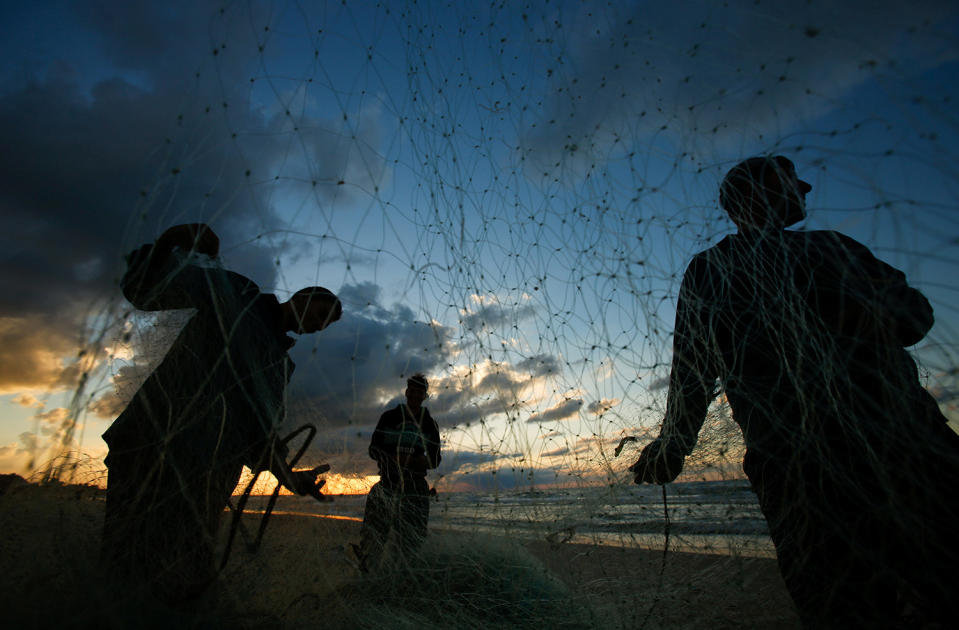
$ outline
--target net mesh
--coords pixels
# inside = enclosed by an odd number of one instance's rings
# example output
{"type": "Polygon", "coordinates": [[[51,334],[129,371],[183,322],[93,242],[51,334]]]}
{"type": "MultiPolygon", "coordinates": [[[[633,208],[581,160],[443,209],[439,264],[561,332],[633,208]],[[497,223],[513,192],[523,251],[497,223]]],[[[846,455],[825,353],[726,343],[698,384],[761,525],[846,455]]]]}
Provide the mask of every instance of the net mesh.
{"type": "MultiPolygon", "coordinates": [[[[812,187],[804,230],[838,230],[905,274],[935,308],[935,324],[908,354],[919,364],[910,382],[877,369],[870,385],[845,378],[840,356],[816,326],[796,315],[801,292],[769,283],[778,262],[757,255],[717,282],[727,293],[742,291],[755,307],[751,328],[731,326],[734,348],[751,333],[770,335],[826,388],[788,400],[747,400],[768,417],[782,452],[784,488],[819,461],[816,478],[775,513],[805,521],[807,512],[845,503],[870,507],[882,495],[874,521],[920,533],[948,499],[923,462],[928,456],[955,466],[954,435],[916,428],[923,404],[939,408],[954,428],[957,422],[956,9],[949,3],[197,3],[181,15],[150,11],[172,66],[162,68],[133,53],[117,65],[119,78],[97,82],[86,108],[95,113],[105,102],[140,110],[146,125],[118,122],[144,162],[118,183],[125,195],[123,208],[109,210],[113,240],[102,247],[122,275],[122,256],[175,224],[204,221],[221,236],[219,260],[196,256],[188,262],[247,276],[283,301],[302,286],[323,285],[337,293],[343,319],[315,335],[302,335],[289,353],[296,364],[277,435],[286,435],[304,423],[318,428],[299,466],[329,463],[326,492],[364,492],[376,481],[376,463],[367,454],[373,428],[382,413],[402,402],[406,378],[419,371],[430,377],[430,398],[426,402],[442,436],[442,465],[429,475],[431,537],[417,554],[392,541],[376,576],[362,578],[348,545],[363,514],[363,496],[316,504],[312,499],[280,497],[258,555],[236,550],[219,581],[224,592],[216,618],[293,625],[328,616],[345,627],[540,627],[544,618],[562,627],[788,626],[800,623],[769,559],[776,556],[769,529],[743,471],[746,445],[724,389],[711,402],[679,479],[662,496],[656,486],[634,486],[628,467],[658,434],[664,417],[684,270],[695,255],[736,231],[717,202],[720,181],[732,166],[752,155],[786,155],[812,187]],[[832,413],[842,418],[840,445],[823,445],[816,429],[788,425],[832,413]],[[871,411],[848,412],[848,403],[868,397],[841,387],[870,388],[871,411]],[[894,414],[902,421],[866,431],[861,417],[894,414]],[[860,443],[869,455],[858,468],[839,456],[860,443]],[[917,488],[915,505],[891,505],[917,488]],[[902,391],[918,383],[936,399],[902,391]]],[[[194,319],[196,311],[131,309],[115,289],[83,310],[82,378],[70,406],[74,422],[50,438],[67,459],[56,459],[49,473],[64,480],[105,480],[98,462],[72,453],[85,450],[126,406],[194,319]]],[[[854,556],[879,557],[878,567],[905,574],[875,547],[886,542],[843,540],[854,556]]],[[[117,35],[136,12],[110,28],[120,52],[146,49],[117,35]]],[[[903,614],[919,614],[914,592],[898,604],[903,614]]],[[[252,541],[256,520],[243,519],[241,539],[252,541]]],[[[252,512],[267,510],[266,499],[251,500],[252,512]]]]}

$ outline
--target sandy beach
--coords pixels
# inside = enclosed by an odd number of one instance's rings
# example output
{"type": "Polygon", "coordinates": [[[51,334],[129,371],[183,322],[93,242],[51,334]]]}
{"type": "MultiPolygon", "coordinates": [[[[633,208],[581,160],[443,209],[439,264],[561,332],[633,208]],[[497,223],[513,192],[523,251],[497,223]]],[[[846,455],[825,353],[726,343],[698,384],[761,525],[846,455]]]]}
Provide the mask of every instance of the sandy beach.
{"type": "MultiPolygon", "coordinates": [[[[428,548],[413,562],[387,562],[380,577],[363,577],[354,566],[347,545],[358,538],[359,521],[274,513],[259,551],[250,554],[241,535],[214,589],[189,609],[169,611],[154,603],[133,607],[106,594],[95,569],[103,501],[88,494],[29,487],[0,496],[0,529],[4,537],[0,578],[3,609],[17,627],[127,627],[132,622],[148,627],[191,627],[266,628],[385,628],[428,627],[739,628],[799,628],[798,619],[772,559],[673,552],[658,551],[606,546],[514,540],[459,532],[431,531],[428,548]]],[[[259,515],[244,515],[246,529],[255,533],[259,515]]]]}
{"type": "Polygon", "coordinates": [[[660,627],[667,628],[800,628],[799,619],[778,570],[775,560],[766,558],[747,558],[713,554],[702,554],[668,551],[664,556],[663,551],[609,546],[568,544],[553,546],[545,542],[528,542],[526,547],[550,572],[559,577],[573,590],[582,590],[596,607],[608,612],[614,628],[660,627]]]}

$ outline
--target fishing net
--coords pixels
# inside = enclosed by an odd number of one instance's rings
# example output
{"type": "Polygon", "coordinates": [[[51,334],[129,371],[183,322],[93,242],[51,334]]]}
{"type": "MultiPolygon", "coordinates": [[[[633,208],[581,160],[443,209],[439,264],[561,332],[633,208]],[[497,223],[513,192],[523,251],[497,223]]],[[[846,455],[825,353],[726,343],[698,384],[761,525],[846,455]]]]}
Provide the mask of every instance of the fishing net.
{"type": "MultiPolygon", "coordinates": [[[[75,286],[58,283],[84,333],[67,414],[35,447],[37,461],[60,453],[47,475],[65,481],[104,482],[102,434],[196,318],[196,309],[134,309],[117,290],[127,254],[175,224],[204,222],[220,236],[220,257],[184,256],[177,265],[240,273],[283,302],[302,286],[323,285],[341,298],[343,317],[323,331],[298,337],[290,353],[296,369],[269,422],[280,438],[309,423],[317,430],[296,467],[331,466],[324,490],[334,502],[286,495],[268,502],[277,480],[261,473],[241,519],[222,514],[215,550],[220,561],[228,530],[237,542],[217,580],[217,604],[176,617],[181,622],[294,626],[327,622],[337,627],[799,627],[799,618],[775,564],[776,546],[801,547],[829,520],[849,526],[836,547],[897,576],[910,576],[903,554],[884,555],[888,538],[868,539],[871,522],[938,541],[927,521],[956,522],[938,472],[955,465],[959,160],[955,157],[957,12],[950,2],[914,3],[601,3],[191,3],[177,8],[82,9],[107,64],[65,80],[52,72],[21,91],[5,90],[8,112],[36,112],[22,135],[43,132],[53,150],[84,141],[95,153],[53,192],[98,181],[112,188],[101,200],[92,193],[77,202],[99,235],[56,257],[78,268],[75,286]],[[861,373],[808,300],[811,288],[831,286],[844,314],[860,303],[871,321],[893,321],[879,307],[907,299],[843,293],[863,275],[865,255],[829,254],[821,242],[735,249],[685,299],[717,320],[676,320],[684,274],[693,257],[737,232],[718,202],[720,184],[731,167],[752,155],[785,155],[811,188],[800,233],[833,229],[859,242],[926,296],[936,315],[932,329],[881,353],[861,373]],[[428,408],[441,429],[442,462],[430,475],[430,536],[415,554],[391,539],[376,570],[364,576],[351,550],[377,469],[366,449],[381,413],[402,403],[407,378],[422,371],[430,380],[428,408]],[[700,430],[686,428],[686,461],[678,479],[664,487],[634,484],[629,467],[661,431],[679,321],[688,332],[691,362],[711,365],[700,430]],[[743,470],[745,405],[765,463],[774,462],[763,505],[743,470]],[[738,360],[790,387],[739,388],[717,378],[742,373],[738,360]],[[795,524],[774,546],[766,511],[795,524]],[[63,83],[74,87],[58,106],[35,106],[63,83]],[[729,302],[727,311],[708,311],[706,296],[729,302]],[[941,411],[952,428],[930,426],[941,411]],[[257,541],[258,518],[270,523],[257,541]]],[[[898,613],[922,618],[924,584],[911,584],[896,604],[898,613]]],[[[96,614],[122,620],[136,613],[101,594],[96,614]]],[[[254,406],[276,393],[266,376],[248,391],[254,406]]],[[[670,417],[700,413],[677,398],[670,417]]],[[[98,541],[76,542],[94,565],[98,541]]],[[[247,468],[230,504],[256,475],[247,468]]],[[[236,342],[228,328],[217,333],[225,348],[236,342]]],[[[290,458],[303,443],[303,433],[289,442],[290,458]]],[[[56,230],[77,231],[76,217],[56,230]]],[[[66,561],[73,576],[87,565],[66,561]]]]}

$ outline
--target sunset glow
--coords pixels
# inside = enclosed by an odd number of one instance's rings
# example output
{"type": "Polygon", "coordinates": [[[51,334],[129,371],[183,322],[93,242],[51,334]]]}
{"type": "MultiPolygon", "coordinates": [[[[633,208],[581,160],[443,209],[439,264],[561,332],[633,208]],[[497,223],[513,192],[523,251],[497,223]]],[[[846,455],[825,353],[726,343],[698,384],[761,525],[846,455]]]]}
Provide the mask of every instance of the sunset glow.
{"type": "Polygon", "coordinates": [[[322,490],[326,494],[334,494],[357,495],[367,494],[372,486],[379,481],[379,475],[374,475],[364,476],[342,475],[333,473],[322,477],[327,481],[322,490]]]}
{"type": "MultiPolygon", "coordinates": [[[[322,488],[322,493],[330,495],[360,495],[368,493],[369,489],[379,480],[379,475],[360,476],[332,473],[322,475],[318,478],[326,481],[322,488]]],[[[251,492],[252,495],[271,495],[277,484],[277,478],[271,473],[265,470],[259,476],[251,492]]],[[[234,492],[235,495],[243,494],[253,475],[248,468],[244,468],[243,474],[234,492]]],[[[280,495],[290,497],[293,493],[281,486],[280,495]]]]}

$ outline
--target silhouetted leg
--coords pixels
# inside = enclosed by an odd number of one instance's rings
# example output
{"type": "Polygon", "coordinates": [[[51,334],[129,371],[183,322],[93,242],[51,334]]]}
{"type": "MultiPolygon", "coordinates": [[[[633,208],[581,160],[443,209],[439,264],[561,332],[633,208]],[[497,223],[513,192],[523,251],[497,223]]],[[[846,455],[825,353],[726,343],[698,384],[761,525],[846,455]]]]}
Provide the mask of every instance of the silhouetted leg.
{"type": "Polygon", "coordinates": [[[100,561],[101,567],[108,577],[120,580],[127,578],[131,568],[138,526],[137,520],[136,491],[137,485],[131,477],[131,471],[114,457],[110,462],[109,467],[104,524],[101,538],[100,561]]]}
{"type": "Polygon", "coordinates": [[[180,602],[196,598],[204,592],[216,578],[215,540],[225,501],[216,488],[208,487],[209,477],[205,475],[191,478],[187,486],[171,490],[163,502],[158,504],[153,512],[149,525],[151,545],[156,553],[154,585],[158,593],[169,602],[180,602]]]}
{"type": "Polygon", "coordinates": [[[959,530],[959,504],[954,497],[959,484],[959,439],[945,423],[945,419],[939,415],[932,420],[937,422],[927,435],[914,437],[916,443],[922,447],[921,455],[897,469],[902,486],[896,500],[903,532],[896,548],[906,586],[912,592],[914,609],[910,611],[918,623],[934,622],[949,628],[959,617],[959,579],[956,574],[959,563],[959,547],[956,543],[957,530],[959,530]]]}
{"type": "Polygon", "coordinates": [[[117,586],[126,589],[149,585],[151,573],[151,557],[148,532],[151,506],[156,488],[155,465],[133,455],[120,456],[113,454],[108,459],[108,478],[104,524],[101,541],[100,564],[105,576],[117,586]]]}
{"type": "Polygon", "coordinates": [[[903,371],[903,382],[895,387],[887,387],[875,397],[859,397],[851,407],[856,416],[873,420],[872,424],[859,424],[880,429],[870,435],[870,445],[876,454],[870,469],[863,474],[853,475],[864,497],[858,502],[869,506],[865,511],[874,511],[875,518],[861,527],[862,547],[877,553],[875,573],[888,572],[896,579],[904,627],[922,627],[931,622],[950,628],[959,616],[956,569],[959,564],[959,549],[954,541],[959,523],[959,504],[953,498],[959,483],[959,437],[950,429],[935,400],[918,384],[915,366],[911,363],[903,371]],[[863,480],[873,480],[871,490],[861,484],[863,480]]]}
{"type": "Polygon", "coordinates": [[[106,508],[101,549],[101,565],[108,579],[112,579],[117,588],[124,591],[142,589],[170,603],[191,599],[202,593],[215,578],[214,547],[216,533],[225,500],[224,490],[230,479],[219,479],[218,487],[209,487],[211,475],[193,472],[179,475],[159,461],[131,455],[122,457],[110,456],[106,508]]]}
{"type": "Polygon", "coordinates": [[[365,506],[363,523],[361,527],[361,537],[360,544],[354,548],[361,564],[361,571],[367,572],[375,569],[378,565],[394,519],[394,513],[396,509],[394,492],[384,487],[382,482],[378,482],[370,489],[365,506]]]}
{"type": "Polygon", "coordinates": [[[836,485],[829,483],[812,483],[810,477],[790,484],[783,481],[784,473],[767,473],[760,483],[754,483],[777,553],[781,574],[806,628],[874,628],[893,627],[896,622],[896,577],[881,561],[883,534],[880,521],[854,497],[829,496],[836,485]],[[851,509],[845,498],[862,509],[851,509]]]}
{"type": "Polygon", "coordinates": [[[400,547],[405,557],[413,553],[422,545],[427,533],[429,510],[429,488],[428,483],[424,478],[406,481],[405,491],[401,499],[398,528],[400,547]]]}

